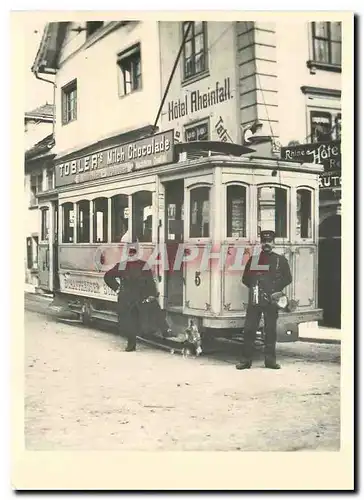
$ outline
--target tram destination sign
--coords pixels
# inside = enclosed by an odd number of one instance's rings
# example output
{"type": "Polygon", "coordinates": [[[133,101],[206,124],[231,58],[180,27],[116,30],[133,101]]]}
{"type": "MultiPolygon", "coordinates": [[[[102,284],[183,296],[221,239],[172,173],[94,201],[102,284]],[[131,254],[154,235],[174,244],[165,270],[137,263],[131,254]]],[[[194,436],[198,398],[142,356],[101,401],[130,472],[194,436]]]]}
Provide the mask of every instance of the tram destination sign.
{"type": "Polygon", "coordinates": [[[83,183],[87,181],[106,178],[152,167],[172,163],[174,159],[174,130],[169,130],[164,132],[115,147],[101,150],[90,155],[72,158],[64,162],[56,164],[55,171],[55,183],[57,187],[73,184],[83,183]]]}

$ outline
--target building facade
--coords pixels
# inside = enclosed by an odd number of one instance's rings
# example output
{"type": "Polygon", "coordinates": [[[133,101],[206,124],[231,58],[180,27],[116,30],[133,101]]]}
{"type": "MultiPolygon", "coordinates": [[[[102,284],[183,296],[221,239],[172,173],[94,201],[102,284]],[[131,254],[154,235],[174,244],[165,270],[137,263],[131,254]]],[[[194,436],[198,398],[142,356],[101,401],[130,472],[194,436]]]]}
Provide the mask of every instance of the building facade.
{"type": "Polygon", "coordinates": [[[53,105],[46,104],[25,114],[24,121],[24,190],[24,204],[23,209],[24,213],[25,247],[25,281],[26,287],[34,288],[38,286],[39,278],[38,255],[40,240],[48,238],[46,225],[41,233],[41,223],[42,213],[39,209],[39,201],[41,194],[54,188],[54,170],[52,162],[53,132],[53,105]]]}
{"type": "MultiPolygon", "coordinates": [[[[320,180],[320,204],[318,212],[320,223],[319,302],[324,309],[324,324],[340,327],[341,264],[341,147],[341,23],[333,22],[308,23],[301,21],[285,23],[284,19],[279,23],[243,22],[194,22],[188,34],[161,116],[161,126],[163,130],[175,128],[177,141],[213,140],[243,143],[247,137],[245,131],[256,124],[260,126],[259,136],[270,138],[271,145],[263,154],[277,154],[286,159],[297,159],[298,155],[305,161],[325,164],[325,173],[320,180]]],[[[162,83],[165,88],[189,22],[160,22],[162,83]]]]}

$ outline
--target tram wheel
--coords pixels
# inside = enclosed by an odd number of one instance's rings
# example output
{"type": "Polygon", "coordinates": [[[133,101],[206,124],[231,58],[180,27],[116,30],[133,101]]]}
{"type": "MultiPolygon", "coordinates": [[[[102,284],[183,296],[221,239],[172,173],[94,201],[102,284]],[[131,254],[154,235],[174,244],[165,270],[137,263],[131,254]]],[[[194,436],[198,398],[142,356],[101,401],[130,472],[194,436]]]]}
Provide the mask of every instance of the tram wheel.
{"type": "Polygon", "coordinates": [[[82,323],[86,326],[87,326],[91,325],[92,321],[92,308],[90,302],[88,302],[88,301],[84,303],[82,307],[82,311],[81,315],[82,323]]]}

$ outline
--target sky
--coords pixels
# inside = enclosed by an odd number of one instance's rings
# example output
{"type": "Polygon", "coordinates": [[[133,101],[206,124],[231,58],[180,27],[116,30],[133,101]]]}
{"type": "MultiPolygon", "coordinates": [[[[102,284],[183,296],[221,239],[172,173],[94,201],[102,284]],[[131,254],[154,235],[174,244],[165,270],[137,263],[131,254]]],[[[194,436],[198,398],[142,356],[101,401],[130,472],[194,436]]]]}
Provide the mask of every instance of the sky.
{"type": "MultiPolygon", "coordinates": [[[[53,85],[37,80],[33,73],[31,72],[31,68],[38,50],[45,24],[41,23],[35,23],[32,19],[32,22],[24,27],[25,53],[24,58],[25,56],[25,81],[26,85],[25,106],[25,112],[30,111],[46,103],[52,103],[53,99],[53,85]]],[[[39,75],[46,78],[46,75],[39,75]]]]}

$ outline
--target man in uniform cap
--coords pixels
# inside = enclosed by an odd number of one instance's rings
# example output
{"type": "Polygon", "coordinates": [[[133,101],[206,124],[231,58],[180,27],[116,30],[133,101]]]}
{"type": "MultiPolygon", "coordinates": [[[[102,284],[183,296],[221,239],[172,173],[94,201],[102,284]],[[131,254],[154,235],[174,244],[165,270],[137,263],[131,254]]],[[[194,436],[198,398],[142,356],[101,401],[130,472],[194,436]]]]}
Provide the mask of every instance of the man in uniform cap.
{"type": "Polygon", "coordinates": [[[252,266],[252,256],[248,261],[245,267],[242,279],[243,284],[249,288],[249,300],[244,329],[244,347],[242,360],[236,366],[237,369],[249,369],[252,364],[252,357],[256,333],[263,313],[264,318],[265,342],[265,367],[272,369],[279,369],[280,365],[276,361],[276,350],[278,307],[276,302],[272,298],[272,294],[280,292],[291,283],[292,278],[288,262],[284,256],[273,252],[275,234],[274,231],[265,230],[260,233],[262,251],[259,253],[257,271],[252,266]],[[268,269],[258,269],[266,265],[268,269]]]}
{"type": "MultiPolygon", "coordinates": [[[[147,303],[155,302],[158,294],[156,286],[151,269],[147,266],[145,261],[140,259],[135,258],[137,251],[137,244],[130,244],[126,261],[118,263],[105,273],[104,278],[106,285],[117,293],[118,297],[117,307],[118,317],[119,331],[127,337],[127,342],[126,351],[131,352],[136,350],[136,338],[142,327],[142,319],[143,309],[147,303]]],[[[156,329],[160,329],[165,336],[170,332],[168,325],[157,303],[154,309],[154,317],[156,325],[156,329]]]]}

